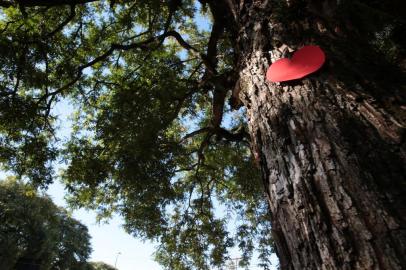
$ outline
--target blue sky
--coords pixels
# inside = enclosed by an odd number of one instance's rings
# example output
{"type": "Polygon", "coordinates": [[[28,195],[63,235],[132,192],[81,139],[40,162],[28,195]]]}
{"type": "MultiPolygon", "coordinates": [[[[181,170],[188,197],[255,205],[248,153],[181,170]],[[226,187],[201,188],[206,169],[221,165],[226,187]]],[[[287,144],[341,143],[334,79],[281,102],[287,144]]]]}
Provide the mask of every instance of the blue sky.
{"type": "MultiPolygon", "coordinates": [[[[127,234],[121,227],[122,219],[118,216],[116,216],[110,220],[108,224],[104,223],[100,224],[96,223],[96,214],[92,211],[82,210],[73,211],[73,216],[89,228],[89,233],[92,237],[91,242],[93,250],[90,260],[93,261],[102,261],[112,265],[114,265],[118,252],[122,253],[118,257],[117,264],[117,268],[121,270],[136,270],[134,269],[157,270],[162,269],[157,263],[153,261],[152,254],[154,251],[154,245],[150,242],[143,242],[127,234]]],[[[49,189],[48,193],[56,204],[62,206],[67,206],[63,198],[65,193],[63,186],[59,183],[54,183],[49,189]]]]}

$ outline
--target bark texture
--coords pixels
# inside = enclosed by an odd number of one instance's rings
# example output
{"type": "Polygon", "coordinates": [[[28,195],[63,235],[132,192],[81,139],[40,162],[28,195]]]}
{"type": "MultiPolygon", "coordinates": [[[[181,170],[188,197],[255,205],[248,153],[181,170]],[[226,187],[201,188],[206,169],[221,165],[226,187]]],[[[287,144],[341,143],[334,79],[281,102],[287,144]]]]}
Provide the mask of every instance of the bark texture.
{"type": "Polygon", "coordinates": [[[372,49],[371,43],[349,16],[340,18],[340,1],[230,1],[229,5],[238,30],[238,50],[240,70],[239,95],[246,108],[253,151],[260,165],[273,217],[273,233],[282,269],[406,269],[406,216],[405,143],[404,71],[401,61],[389,63],[372,49]],[[295,50],[306,44],[320,45],[326,51],[327,63],[320,71],[302,80],[278,84],[266,82],[265,78],[266,70],[273,61],[285,56],[289,49],[295,50]],[[376,76],[381,72],[386,75],[382,77],[376,76]]]}

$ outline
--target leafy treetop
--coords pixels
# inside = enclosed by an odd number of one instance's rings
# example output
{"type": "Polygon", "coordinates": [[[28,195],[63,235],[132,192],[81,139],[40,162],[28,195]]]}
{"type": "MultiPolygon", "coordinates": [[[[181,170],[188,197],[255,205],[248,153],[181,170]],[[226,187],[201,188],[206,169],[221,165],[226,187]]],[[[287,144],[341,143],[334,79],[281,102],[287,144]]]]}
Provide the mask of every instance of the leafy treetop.
{"type": "Polygon", "coordinates": [[[236,80],[234,41],[233,32],[223,31],[230,22],[223,1],[150,1],[33,0],[0,1],[0,164],[19,178],[28,179],[37,186],[45,187],[53,181],[55,160],[66,164],[61,174],[69,194],[69,201],[72,207],[85,207],[97,210],[100,218],[107,218],[115,211],[125,218],[125,229],[133,235],[160,242],[155,259],[168,269],[206,269],[223,266],[228,257],[227,251],[236,244],[243,252],[242,264],[247,264],[255,247],[260,251],[261,264],[267,268],[272,247],[269,232],[269,215],[258,172],[251,159],[244,119],[235,99],[227,93],[236,80]],[[73,107],[71,138],[65,143],[57,134],[58,116],[53,108],[59,103],[70,103],[73,107]],[[199,11],[210,20],[211,32],[199,28],[195,19],[199,11]]]}

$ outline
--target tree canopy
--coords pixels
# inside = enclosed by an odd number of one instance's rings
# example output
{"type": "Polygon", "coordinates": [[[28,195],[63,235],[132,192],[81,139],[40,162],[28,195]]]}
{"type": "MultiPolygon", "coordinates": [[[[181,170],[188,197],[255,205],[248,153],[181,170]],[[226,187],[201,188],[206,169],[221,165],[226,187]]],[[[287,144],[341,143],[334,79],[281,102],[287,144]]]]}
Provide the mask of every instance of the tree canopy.
{"type": "Polygon", "coordinates": [[[228,257],[227,250],[237,245],[243,252],[242,264],[247,264],[255,248],[259,251],[262,266],[267,267],[272,249],[269,227],[269,213],[257,168],[251,156],[243,113],[236,99],[228,92],[235,82],[235,52],[232,45],[233,33],[224,31],[227,20],[223,1],[120,1],[44,1],[6,1],[0,2],[0,163],[5,170],[12,171],[18,178],[27,179],[38,187],[46,188],[57,177],[53,166],[58,162],[66,163],[61,176],[69,194],[69,201],[72,207],[85,207],[97,210],[100,218],[107,218],[115,211],[125,218],[125,229],[135,236],[160,242],[155,259],[168,269],[206,269],[223,266],[228,257]],[[58,137],[58,116],[53,108],[59,103],[70,103],[74,109],[72,117],[72,134],[67,142],[58,137]],[[196,22],[197,15],[207,17],[210,32],[196,22]]]}
{"type": "Polygon", "coordinates": [[[91,262],[88,264],[92,267],[89,269],[96,270],[116,270],[118,269],[110,265],[103,262],[91,262]]]}
{"type": "Polygon", "coordinates": [[[71,217],[66,210],[58,207],[46,196],[41,195],[29,185],[19,182],[12,178],[0,182],[0,269],[81,269],[85,270],[87,265],[86,261],[91,252],[90,241],[90,237],[88,233],[87,227],[71,217]]]}

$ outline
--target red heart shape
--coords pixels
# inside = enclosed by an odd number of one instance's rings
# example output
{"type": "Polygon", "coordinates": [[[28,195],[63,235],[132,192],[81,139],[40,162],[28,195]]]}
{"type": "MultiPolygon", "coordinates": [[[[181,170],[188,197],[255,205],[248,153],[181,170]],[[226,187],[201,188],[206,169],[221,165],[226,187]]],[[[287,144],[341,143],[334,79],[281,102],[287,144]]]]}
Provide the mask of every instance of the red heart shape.
{"type": "Polygon", "coordinates": [[[318,70],[324,64],[325,60],[325,55],[319,46],[308,45],[296,51],[293,55],[291,59],[285,58],[280,59],[274,62],[269,68],[266,75],[267,80],[274,82],[279,82],[293,80],[302,78],[318,70]]]}

